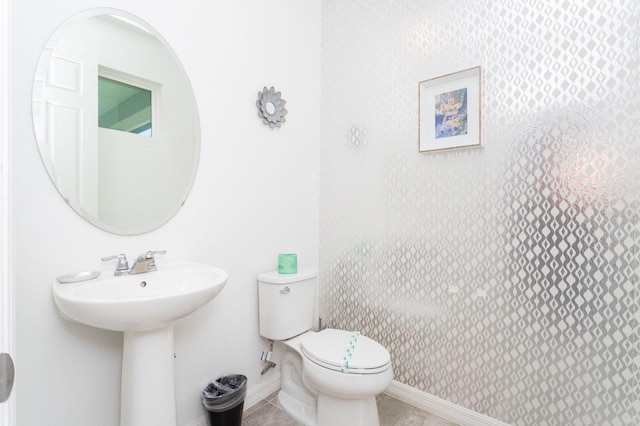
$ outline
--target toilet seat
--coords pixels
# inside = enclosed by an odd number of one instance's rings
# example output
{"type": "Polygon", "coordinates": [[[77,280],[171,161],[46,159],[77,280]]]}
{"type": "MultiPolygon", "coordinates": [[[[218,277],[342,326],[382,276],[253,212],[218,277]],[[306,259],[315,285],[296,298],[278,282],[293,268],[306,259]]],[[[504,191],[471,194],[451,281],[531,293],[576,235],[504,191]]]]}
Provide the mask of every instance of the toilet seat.
{"type": "Polygon", "coordinates": [[[349,374],[376,374],[389,369],[391,365],[389,352],[382,345],[358,332],[354,332],[332,329],[326,329],[305,337],[300,344],[302,354],[315,364],[331,370],[349,374]]]}

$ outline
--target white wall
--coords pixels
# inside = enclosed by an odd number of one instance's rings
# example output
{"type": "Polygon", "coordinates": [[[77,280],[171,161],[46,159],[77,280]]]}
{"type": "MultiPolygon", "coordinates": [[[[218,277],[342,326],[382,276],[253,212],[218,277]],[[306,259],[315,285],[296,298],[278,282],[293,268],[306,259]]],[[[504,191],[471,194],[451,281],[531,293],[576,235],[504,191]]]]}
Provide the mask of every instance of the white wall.
{"type": "Polygon", "coordinates": [[[80,0],[23,0],[14,2],[14,184],[13,191],[17,320],[17,421],[20,426],[42,425],[118,425],[122,335],[64,321],[55,311],[49,284],[58,275],[101,267],[99,257],[125,251],[130,257],[149,249],[166,249],[169,253],[158,262],[187,259],[221,266],[231,274],[227,286],[214,302],[176,326],[176,370],[178,425],[185,425],[202,416],[199,395],[209,378],[231,372],[247,374],[250,388],[260,382],[258,353],[267,345],[258,335],[256,274],[275,268],[279,252],[298,252],[300,265],[316,267],[318,255],[318,194],[320,86],[320,1],[282,0],[268,3],[255,0],[217,2],[118,0],[104,2],[80,0]],[[46,40],[66,18],[93,5],[121,8],[137,15],[158,30],[175,49],[191,79],[200,111],[202,138],[200,170],[190,197],[181,211],[168,224],[151,233],[133,237],[114,236],[91,226],[65,205],[42,166],[31,124],[31,87],[37,61],[46,40]],[[276,87],[287,101],[287,121],[281,129],[272,130],[261,123],[255,107],[256,94],[264,85],[276,87]]]}

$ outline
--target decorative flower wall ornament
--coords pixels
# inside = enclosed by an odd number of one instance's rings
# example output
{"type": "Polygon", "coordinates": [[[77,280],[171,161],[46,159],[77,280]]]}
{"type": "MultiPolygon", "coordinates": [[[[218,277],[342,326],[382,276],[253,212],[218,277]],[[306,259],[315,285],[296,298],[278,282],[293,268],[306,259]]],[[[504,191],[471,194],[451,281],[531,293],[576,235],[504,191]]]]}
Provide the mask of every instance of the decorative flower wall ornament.
{"type": "Polygon", "coordinates": [[[259,111],[258,114],[264,124],[270,126],[271,128],[278,127],[278,128],[286,121],[285,116],[288,112],[285,107],[286,101],[281,98],[281,92],[276,92],[273,86],[269,90],[265,86],[262,91],[258,93],[258,100],[256,101],[256,105],[259,111]]]}

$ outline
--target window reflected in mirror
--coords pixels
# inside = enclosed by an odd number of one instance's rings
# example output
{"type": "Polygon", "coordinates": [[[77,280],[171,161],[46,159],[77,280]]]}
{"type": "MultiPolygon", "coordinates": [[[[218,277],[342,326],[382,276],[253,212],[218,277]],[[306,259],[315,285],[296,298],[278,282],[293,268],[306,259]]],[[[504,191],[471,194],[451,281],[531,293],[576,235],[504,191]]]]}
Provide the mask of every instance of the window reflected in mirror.
{"type": "Polygon", "coordinates": [[[99,127],[143,135],[152,137],[152,91],[150,90],[101,76],[98,76],[99,127]]]}

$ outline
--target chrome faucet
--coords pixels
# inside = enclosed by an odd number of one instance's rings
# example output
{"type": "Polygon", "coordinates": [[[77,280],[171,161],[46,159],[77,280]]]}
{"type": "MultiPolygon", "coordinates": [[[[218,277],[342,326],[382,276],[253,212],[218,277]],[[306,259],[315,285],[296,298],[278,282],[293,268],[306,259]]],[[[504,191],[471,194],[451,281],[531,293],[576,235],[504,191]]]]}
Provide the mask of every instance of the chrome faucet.
{"type": "Polygon", "coordinates": [[[157,266],[155,262],[155,255],[158,254],[164,255],[167,251],[147,251],[146,253],[137,257],[133,266],[129,269],[128,261],[125,254],[121,254],[110,256],[102,257],[102,261],[118,260],[118,261],[114,275],[118,276],[143,273],[157,270],[157,266]]]}
{"type": "Polygon", "coordinates": [[[162,255],[166,254],[166,251],[147,251],[146,253],[137,257],[134,264],[128,274],[135,274],[149,272],[157,270],[157,268],[154,255],[158,254],[162,255]]]}

